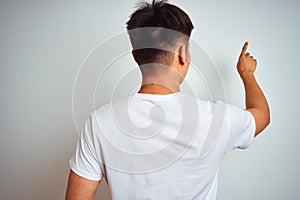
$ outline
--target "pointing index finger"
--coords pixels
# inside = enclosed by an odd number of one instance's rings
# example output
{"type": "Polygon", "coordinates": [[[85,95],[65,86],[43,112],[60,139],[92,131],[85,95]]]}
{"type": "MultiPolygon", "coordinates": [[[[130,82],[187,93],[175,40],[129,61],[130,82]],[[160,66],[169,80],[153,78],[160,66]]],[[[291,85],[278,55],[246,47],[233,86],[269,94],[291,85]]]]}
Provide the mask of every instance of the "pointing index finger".
{"type": "Polygon", "coordinates": [[[248,44],[248,42],[245,42],[242,49],[241,55],[245,55],[247,50],[248,44]]]}

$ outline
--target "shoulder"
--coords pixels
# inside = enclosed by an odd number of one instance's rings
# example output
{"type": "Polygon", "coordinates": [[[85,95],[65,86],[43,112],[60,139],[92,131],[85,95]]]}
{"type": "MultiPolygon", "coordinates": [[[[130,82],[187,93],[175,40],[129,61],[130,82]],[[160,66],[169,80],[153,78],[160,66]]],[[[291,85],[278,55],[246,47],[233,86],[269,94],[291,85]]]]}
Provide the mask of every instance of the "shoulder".
{"type": "Polygon", "coordinates": [[[103,115],[111,113],[114,108],[117,107],[124,106],[124,104],[128,102],[128,98],[126,98],[128,97],[124,98],[113,100],[103,105],[102,105],[93,111],[92,113],[97,116],[99,115],[103,115]]]}
{"type": "Polygon", "coordinates": [[[198,104],[198,108],[200,112],[199,111],[200,114],[203,113],[203,112],[215,117],[216,118],[225,122],[234,122],[239,121],[236,119],[240,119],[244,118],[245,115],[248,115],[248,112],[245,110],[235,105],[224,102],[226,101],[218,100],[213,100],[215,101],[209,100],[205,101],[200,99],[197,100],[198,104]]]}

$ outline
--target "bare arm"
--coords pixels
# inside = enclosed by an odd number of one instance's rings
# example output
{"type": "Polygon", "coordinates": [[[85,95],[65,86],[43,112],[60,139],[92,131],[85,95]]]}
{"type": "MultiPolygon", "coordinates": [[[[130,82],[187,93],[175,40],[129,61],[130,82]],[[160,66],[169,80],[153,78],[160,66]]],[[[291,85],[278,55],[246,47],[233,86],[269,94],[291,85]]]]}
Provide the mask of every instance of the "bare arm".
{"type": "Polygon", "coordinates": [[[69,200],[93,200],[98,186],[100,182],[101,181],[94,181],[86,179],[81,177],[76,174],[71,170],[69,176],[68,185],[67,187],[66,198],[64,199],[69,200]]]}
{"type": "Polygon", "coordinates": [[[241,53],[239,59],[237,66],[237,69],[244,84],[245,91],[246,95],[246,110],[252,113],[254,117],[256,125],[256,129],[255,136],[256,136],[262,131],[263,131],[270,122],[270,112],[268,104],[263,92],[257,82],[255,78],[254,74],[256,67],[257,62],[247,51],[248,43],[247,41],[244,45],[241,53]]]}

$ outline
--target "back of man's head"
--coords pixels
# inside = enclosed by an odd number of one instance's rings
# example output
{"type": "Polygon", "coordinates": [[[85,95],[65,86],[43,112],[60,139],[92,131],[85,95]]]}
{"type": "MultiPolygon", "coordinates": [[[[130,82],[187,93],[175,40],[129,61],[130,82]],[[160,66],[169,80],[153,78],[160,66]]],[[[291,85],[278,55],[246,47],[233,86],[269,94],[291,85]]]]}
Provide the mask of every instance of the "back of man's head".
{"type": "Polygon", "coordinates": [[[187,42],[193,28],[193,25],[188,15],[182,10],[176,6],[169,4],[166,0],[156,1],[158,0],[153,0],[152,3],[142,2],[139,5],[137,9],[131,16],[127,24],[127,28],[134,51],[135,58],[139,65],[150,63],[159,63],[168,64],[174,53],[166,50],[177,44],[179,40],[183,39],[183,41],[187,42]]]}

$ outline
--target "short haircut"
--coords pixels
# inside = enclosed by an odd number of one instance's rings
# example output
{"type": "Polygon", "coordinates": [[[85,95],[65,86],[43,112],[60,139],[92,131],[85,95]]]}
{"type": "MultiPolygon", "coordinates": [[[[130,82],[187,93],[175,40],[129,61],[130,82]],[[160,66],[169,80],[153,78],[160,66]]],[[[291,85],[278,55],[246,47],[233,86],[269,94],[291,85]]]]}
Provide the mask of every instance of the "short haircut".
{"type": "Polygon", "coordinates": [[[151,4],[144,1],[139,4],[137,10],[131,15],[129,20],[127,23],[127,28],[134,51],[136,59],[139,65],[141,64],[154,63],[166,63],[173,54],[173,53],[162,49],[160,45],[167,45],[171,43],[173,44],[180,41],[179,34],[175,34],[166,36],[166,31],[160,31],[160,29],[154,30],[146,27],[158,27],[163,28],[166,30],[171,30],[174,32],[184,34],[188,38],[189,38],[194,27],[188,15],[182,10],[176,6],[171,4],[167,3],[167,0],[153,0],[151,4]],[[153,48],[136,48],[142,44],[144,40],[153,44],[153,48]],[[142,28],[141,32],[131,32],[135,30],[140,30],[137,28],[142,28]]]}

